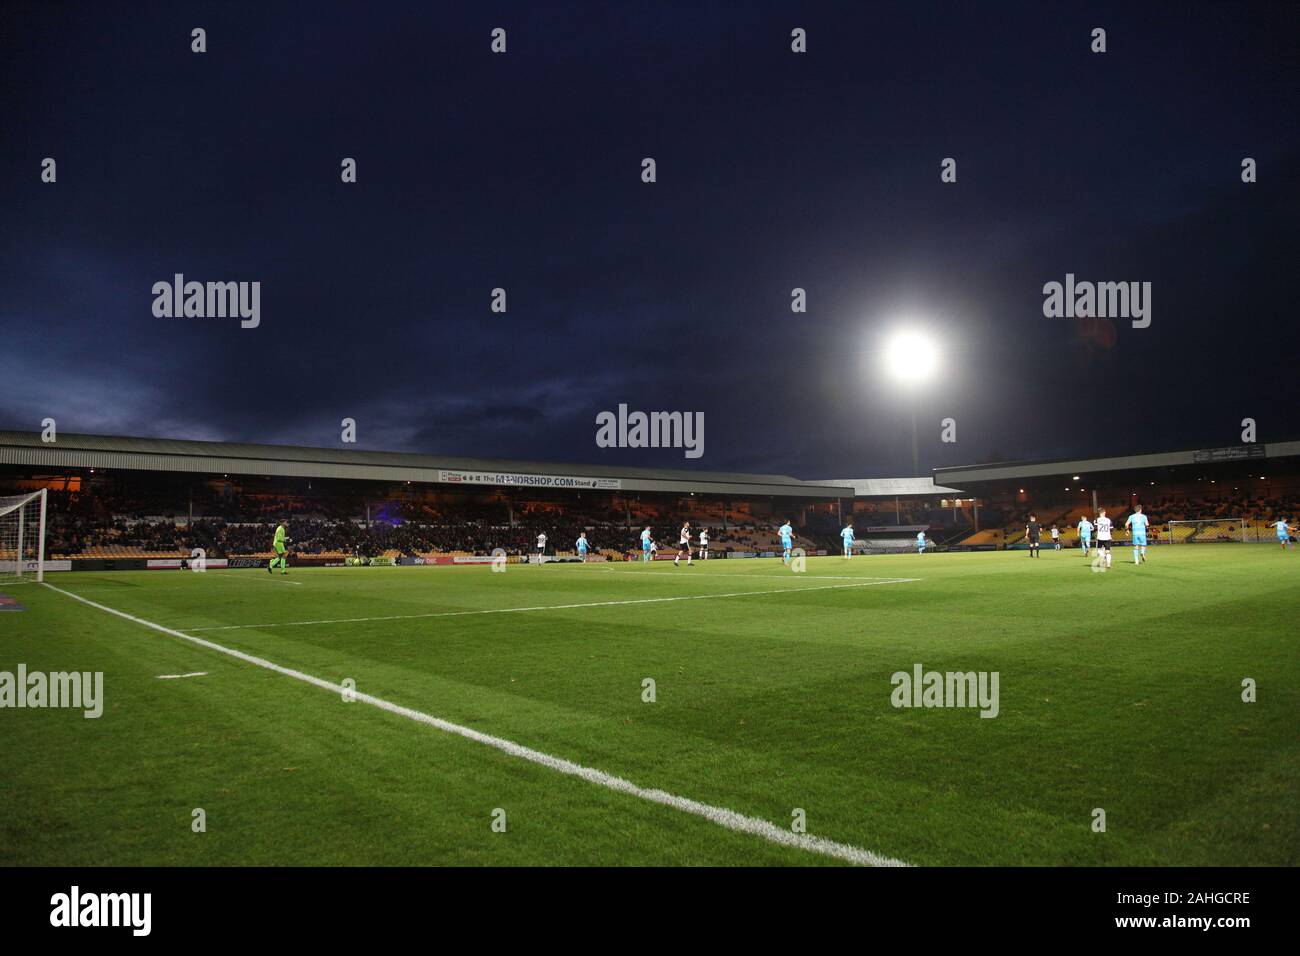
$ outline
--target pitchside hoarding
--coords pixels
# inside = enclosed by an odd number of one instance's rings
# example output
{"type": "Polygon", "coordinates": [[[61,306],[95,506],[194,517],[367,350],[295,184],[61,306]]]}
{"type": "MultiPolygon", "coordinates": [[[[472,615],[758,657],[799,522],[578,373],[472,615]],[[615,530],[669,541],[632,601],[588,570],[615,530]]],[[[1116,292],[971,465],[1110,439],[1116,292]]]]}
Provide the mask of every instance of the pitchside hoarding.
{"type": "MultiPolygon", "coordinates": [[[[69,560],[60,560],[46,559],[43,564],[44,570],[48,572],[53,571],[70,571],[73,563],[69,560]]],[[[34,560],[24,560],[23,565],[23,575],[34,575],[38,568],[38,562],[34,560]]],[[[0,572],[14,573],[17,568],[17,562],[13,560],[0,561],[0,572]]]]}

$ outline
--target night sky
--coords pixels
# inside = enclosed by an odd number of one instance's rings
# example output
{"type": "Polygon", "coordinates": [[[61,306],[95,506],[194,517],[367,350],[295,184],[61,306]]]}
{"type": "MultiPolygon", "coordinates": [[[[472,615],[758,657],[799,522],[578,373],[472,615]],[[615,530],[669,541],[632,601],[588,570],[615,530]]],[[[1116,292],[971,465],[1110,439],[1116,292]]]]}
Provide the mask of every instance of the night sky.
{"type": "Polygon", "coordinates": [[[1016,458],[1087,456],[1238,444],[1243,417],[1257,418],[1261,442],[1300,437],[1300,269],[1300,4],[536,3],[4,4],[0,24],[0,427],[36,431],[49,415],[61,431],[338,446],[343,416],[358,420],[358,448],[525,459],[783,473],[807,478],[904,475],[910,471],[909,398],[881,369],[880,350],[891,329],[924,326],[942,342],[941,369],[918,397],[922,468],[1016,458]],[[680,449],[597,449],[595,416],[618,407],[705,413],[705,455],[688,461],[680,449]],[[1079,280],[1152,282],[1152,326],[1043,316],[1043,283],[1079,280]],[[242,330],[237,319],[154,317],[152,286],[178,273],[193,281],[260,281],[261,326],[242,330]],[[358,183],[340,182],[342,158],[357,159],[358,183]],[[807,289],[808,313],[791,313],[792,288],[807,289]],[[808,53],[790,52],[792,28],[807,30],[808,53]],[[506,288],[508,312],[489,311],[492,288],[506,288]],[[1092,28],[1106,28],[1107,53],[1090,53],[1092,28]],[[192,28],[207,29],[207,53],[190,52],[192,28]],[[939,181],[943,158],[957,159],[957,183],[939,181]],[[939,442],[943,417],[957,420],[957,442],[939,442]],[[507,29],[507,54],[488,49],[496,26],[507,29]],[[1258,182],[1241,182],[1242,158],[1258,161],[1258,182]],[[641,182],[642,158],[656,159],[658,182],[641,182]],[[57,183],[41,183],[43,158],[57,160],[57,183]]]}

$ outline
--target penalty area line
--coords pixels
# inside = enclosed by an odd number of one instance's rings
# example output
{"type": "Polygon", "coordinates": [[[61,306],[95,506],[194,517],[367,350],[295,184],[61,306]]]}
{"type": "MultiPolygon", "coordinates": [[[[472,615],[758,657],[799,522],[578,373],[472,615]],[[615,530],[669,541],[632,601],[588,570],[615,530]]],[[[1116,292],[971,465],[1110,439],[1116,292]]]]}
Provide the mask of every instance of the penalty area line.
{"type": "Polygon", "coordinates": [[[384,711],[487,746],[509,755],[588,782],[603,788],[700,817],[726,829],[759,837],[771,843],[867,866],[906,866],[910,864],[853,845],[783,829],[766,820],[697,801],[655,788],[644,788],[625,779],[394,703],[211,641],[184,633],[90,600],[44,582],[44,587],[101,611],[142,626],[340,695],[349,694],[356,700],[384,711]]]}
{"type": "Polygon", "coordinates": [[[325,625],[400,620],[424,619],[563,610],[701,600],[707,600],[864,587],[888,584],[908,583],[920,580],[913,578],[894,578],[858,582],[851,584],[807,586],[798,585],[784,588],[732,592],[716,594],[684,595],[650,598],[533,606],[416,613],[411,614],[299,621],[244,625],[210,625],[184,628],[190,632],[249,629],[256,630],[281,627],[325,625]]]}
{"type": "MultiPolygon", "coordinates": [[[[813,581],[840,580],[867,583],[899,583],[920,580],[915,578],[877,577],[854,575],[839,575],[798,572],[771,573],[765,572],[754,573],[745,571],[733,572],[723,572],[716,575],[694,577],[676,574],[682,569],[676,568],[671,572],[664,570],[635,570],[606,568],[600,569],[603,573],[631,575],[645,581],[674,580],[695,580],[708,582],[741,581],[762,578],[813,581]]],[[[695,566],[702,566],[704,562],[697,562],[695,566]]],[[[560,571],[578,570],[565,568],[560,571]]]]}

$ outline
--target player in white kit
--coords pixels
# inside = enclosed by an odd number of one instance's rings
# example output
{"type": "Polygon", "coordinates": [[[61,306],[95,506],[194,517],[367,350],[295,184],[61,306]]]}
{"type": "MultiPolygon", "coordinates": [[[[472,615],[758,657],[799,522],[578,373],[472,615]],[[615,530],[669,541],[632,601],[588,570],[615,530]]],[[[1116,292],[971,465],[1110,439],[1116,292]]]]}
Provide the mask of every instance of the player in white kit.
{"type": "Polygon", "coordinates": [[[686,555],[688,566],[692,565],[692,557],[690,541],[691,537],[689,523],[684,523],[680,531],[679,550],[674,560],[674,565],[679,566],[680,559],[683,553],[686,555]]]}
{"type": "Polygon", "coordinates": [[[1100,509],[1098,517],[1095,523],[1095,528],[1097,535],[1097,546],[1103,566],[1108,570],[1111,566],[1111,560],[1112,524],[1111,519],[1107,517],[1105,509],[1100,509]]]}

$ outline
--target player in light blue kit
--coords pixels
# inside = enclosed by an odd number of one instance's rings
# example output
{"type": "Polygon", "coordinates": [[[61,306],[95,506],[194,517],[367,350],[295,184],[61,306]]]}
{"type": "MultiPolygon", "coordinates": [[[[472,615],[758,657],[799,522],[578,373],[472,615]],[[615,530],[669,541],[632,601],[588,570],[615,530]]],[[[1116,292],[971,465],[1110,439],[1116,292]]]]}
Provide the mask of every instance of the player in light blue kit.
{"type": "Polygon", "coordinates": [[[780,537],[783,551],[783,563],[789,564],[791,556],[793,531],[788,518],[785,523],[779,528],[778,533],[780,537]]]}
{"type": "Polygon", "coordinates": [[[1131,533],[1135,566],[1146,561],[1147,530],[1149,522],[1147,517],[1143,512],[1142,505],[1135,505],[1134,510],[1126,520],[1125,526],[1131,533]]]}
{"type": "Polygon", "coordinates": [[[925,532],[923,531],[917,533],[917,544],[918,554],[924,555],[926,544],[925,532]]]}
{"type": "Polygon", "coordinates": [[[646,526],[640,536],[642,548],[642,562],[650,562],[652,558],[652,541],[651,528],[646,526]]]}
{"type": "Polygon", "coordinates": [[[843,550],[845,559],[851,559],[852,555],[852,549],[855,539],[855,534],[851,522],[840,532],[843,543],[843,550]]]}
{"type": "Polygon", "coordinates": [[[585,563],[586,561],[589,548],[589,544],[585,532],[581,532],[579,537],[576,542],[576,547],[580,560],[585,563]]]}
{"type": "Polygon", "coordinates": [[[1091,543],[1093,528],[1092,524],[1085,514],[1078,524],[1077,528],[1082,549],[1085,557],[1089,556],[1091,548],[1091,543]]]}
{"type": "Polygon", "coordinates": [[[1294,545],[1291,540],[1291,534],[1295,529],[1291,528],[1286,518],[1282,518],[1275,523],[1277,536],[1282,549],[1285,550],[1289,547],[1294,548],[1294,545]]]}

